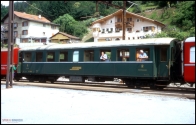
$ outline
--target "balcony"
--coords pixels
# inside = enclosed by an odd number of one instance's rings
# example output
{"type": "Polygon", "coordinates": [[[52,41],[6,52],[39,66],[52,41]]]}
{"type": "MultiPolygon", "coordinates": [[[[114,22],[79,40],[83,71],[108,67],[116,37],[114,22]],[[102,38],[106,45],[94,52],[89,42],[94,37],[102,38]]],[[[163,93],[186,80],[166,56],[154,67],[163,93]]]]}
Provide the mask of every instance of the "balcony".
{"type": "Polygon", "coordinates": [[[122,27],[122,22],[115,22],[115,27],[122,27]]]}
{"type": "MultiPolygon", "coordinates": [[[[126,27],[134,27],[134,21],[128,21],[130,22],[126,22],[126,27]]],[[[115,22],[115,27],[122,27],[122,22],[115,22]]]]}
{"type": "Polygon", "coordinates": [[[4,31],[8,31],[8,26],[6,25],[3,26],[4,31]]]}
{"type": "Polygon", "coordinates": [[[128,22],[126,22],[126,27],[130,26],[133,27],[134,27],[134,22],[132,21],[128,22]]]}

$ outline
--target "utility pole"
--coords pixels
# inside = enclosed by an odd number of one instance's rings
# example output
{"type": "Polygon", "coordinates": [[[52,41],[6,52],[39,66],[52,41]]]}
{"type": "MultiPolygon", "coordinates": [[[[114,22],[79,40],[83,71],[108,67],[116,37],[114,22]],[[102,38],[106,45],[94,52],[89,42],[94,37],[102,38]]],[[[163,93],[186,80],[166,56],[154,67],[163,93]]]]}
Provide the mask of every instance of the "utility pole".
{"type": "Polygon", "coordinates": [[[8,26],[9,30],[8,31],[8,52],[7,63],[7,67],[6,82],[6,88],[7,88],[11,87],[12,89],[12,74],[13,70],[10,70],[10,63],[12,66],[13,58],[13,47],[14,43],[13,38],[13,30],[14,14],[14,9],[13,2],[15,1],[9,1],[9,21],[8,26]],[[9,85],[10,82],[10,87],[9,85]]]}
{"type": "Polygon", "coordinates": [[[123,1],[123,12],[122,25],[123,32],[122,37],[124,41],[125,39],[125,34],[126,20],[126,1],[123,1]]]}

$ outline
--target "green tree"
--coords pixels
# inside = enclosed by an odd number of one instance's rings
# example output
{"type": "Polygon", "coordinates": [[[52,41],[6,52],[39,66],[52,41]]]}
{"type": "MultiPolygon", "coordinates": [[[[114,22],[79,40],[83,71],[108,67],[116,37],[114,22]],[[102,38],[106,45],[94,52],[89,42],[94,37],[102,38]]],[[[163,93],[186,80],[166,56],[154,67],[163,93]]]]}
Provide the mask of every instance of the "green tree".
{"type": "Polygon", "coordinates": [[[27,13],[29,14],[38,15],[39,11],[36,5],[36,3],[34,3],[29,7],[28,8],[27,13]]]}
{"type": "Polygon", "coordinates": [[[27,10],[29,6],[26,2],[14,2],[14,10],[16,11],[23,12],[27,12],[27,10]]]}
{"type": "Polygon", "coordinates": [[[85,33],[87,33],[87,29],[85,25],[83,23],[76,21],[73,17],[68,14],[63,14],[65,15],[61,16],[55,20],[54,19],[53,23],[60,24],[60,30],[61,32],[65,32],[71,35],[76,36],[82,38],[85,33]]]}
{"type": "Polygon", "coordinates": [[[179,27],[184,31],[188,31],[191,27],[195,27],[195,1],[187,1],[185,2],[179,2],[181,3],[177,4],[177,8],[174,15],[173,14],[172,22],[170,22],[174,25],[177,25],[179,27]]]}
{"type": "Polygon", "coordinates": [[[1,4],[1,20],[8,12],[8,7],[5,6],[1,4]]]}

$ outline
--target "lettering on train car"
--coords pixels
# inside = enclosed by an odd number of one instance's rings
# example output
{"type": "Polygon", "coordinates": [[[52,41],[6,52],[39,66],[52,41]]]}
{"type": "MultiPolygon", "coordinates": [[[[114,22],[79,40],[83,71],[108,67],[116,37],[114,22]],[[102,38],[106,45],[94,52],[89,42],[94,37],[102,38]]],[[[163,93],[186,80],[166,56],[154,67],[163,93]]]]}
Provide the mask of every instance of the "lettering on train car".
{"type": "Polygon", "coordinates": [[[26,69],[29,69],[28,64],[26,65],[26,69]]]}
{"type": "Polygon", "coordinates": [[[138,69],[138,71],[147,71],[147,69],[144,69],[144,65],[142,63],[140,67],[142,69],[138,69]]]}
{"type": "Polygon", "coordinates": [[[80,67],[73,67],[69,70],[79,70],[83,68],[80,67]]]}

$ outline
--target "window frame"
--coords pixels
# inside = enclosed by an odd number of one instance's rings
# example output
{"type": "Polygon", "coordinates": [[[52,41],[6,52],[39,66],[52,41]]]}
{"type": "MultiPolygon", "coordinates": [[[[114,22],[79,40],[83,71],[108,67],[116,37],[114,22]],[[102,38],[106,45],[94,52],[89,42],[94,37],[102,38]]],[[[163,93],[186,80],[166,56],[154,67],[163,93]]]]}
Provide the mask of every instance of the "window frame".
{"type": "Polygon", "coordinates": [[[27,30],[22,30],[22,35],[24,35],[28,35],[28,30],[27,30]],[[25,33],[25,31],[26,31],[26,34],[25,33]]]}
{"type": "Polygon", "coordinates": [[[28,21],[23,21],[22,24],[23,27],[28,26],[28,21]]]}
{"type": "Polygon", "coordinates": [[[68,62],[68,51],[60,51],[59,56],[59,62],[68,62]],[[62,60],[61,58],[61,54],[63,54],[64,58],[62,60]]]}
{"type": "Polygon", "coordinates": [[[55,52],[53,51],[49,51],[47,52],[46,61],[49,62],[55,62],[55,52]],[[53,58],[48,58],[51,57],[52,57],[53,58]],[[52,55],[53,56],[51,56],[51,55],[52,55]]]}
{"type": "Polygon", "coordinates": [[[79,54],[80,54],[79,50],[74,50],[73,53],[72,58],[73,56],[72,61],[75,62],[79,62],[79,54]]]}
{"type": "Polygon", "coordinates": [[[191,46],[190,49],[190,55],[189,62],[191,63],[195,63],[195,46],[191,46]]]}

